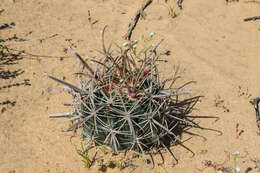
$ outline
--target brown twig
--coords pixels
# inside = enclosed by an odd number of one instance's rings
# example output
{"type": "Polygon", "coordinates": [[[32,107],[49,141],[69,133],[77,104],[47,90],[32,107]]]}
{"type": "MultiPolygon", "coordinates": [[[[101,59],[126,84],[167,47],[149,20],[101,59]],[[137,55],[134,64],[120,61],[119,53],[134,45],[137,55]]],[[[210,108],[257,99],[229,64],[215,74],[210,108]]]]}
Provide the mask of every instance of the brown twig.
{"type": "Polygon", "coordinates": [[[236,126],[236,137],[238,140],[239,134],[239,123],[237,123],[236,126]]]}
{"type": "Polygon", "coordinates": [[[135,18],[131,21],[133,22],[130,22],[128,26],[128,30],[126,34],[122,37],[125,39],[130,40],[131,38],[132,33],[134,29],[135,28],[138,21],[140,17],[141,16],[143,15],[143,11],[152,3],[152,0],[147,0],[145,4],[142,5],[141,9],[138,10],[135,16],[135,18]]]}
{"type": "Polygon", "coordinates": [[[260,129],[260,120],[259,109],[259,105],[258,105],[260,101],[260,97],[258,97],[250,101],[251,104],[253,104],[256,112],[256,122],[258,129],[258,130],[257,134],[260,135],[260,131],[259,133],[260,129]]]}
{"type": "Polygon", "coordinates": [[[244,20],[245,22],[250,21],[254,21],[260,19],[260,16],[256,16],[252,17],[246,18],[244,20]]]}

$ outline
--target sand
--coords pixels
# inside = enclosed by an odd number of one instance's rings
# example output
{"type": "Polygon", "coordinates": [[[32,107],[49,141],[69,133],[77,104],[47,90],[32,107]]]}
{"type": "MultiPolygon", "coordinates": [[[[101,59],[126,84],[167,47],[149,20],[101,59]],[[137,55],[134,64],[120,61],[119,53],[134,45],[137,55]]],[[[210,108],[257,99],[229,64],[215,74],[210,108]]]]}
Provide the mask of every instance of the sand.
{"type": "MultiPolygon", "coordinates": [[[[166,74],[170,76],[174,71],[174,66],[180,66],[180,73],[183,78],[178,82],[182,83],[192,80],[197,82],[189,86],[196,89],[193,94],[203,96],[191,115],[206,116],[217,116],[220,120],[210,119],[200,119],[196,120],[201,126],[221,131],[221,137],[214,131],[195,129],[189,131],[196,133],[206,138],[191,136],[185,133],[182,138],[183,144],[195,153],[194,157],[191,152],[179,145],[171,148],[179,163],[173,166],[170,156],[163,152],[164,162],[159,155],[154,156],[155,164],[146,164],[140,159],[135,159],[136,168],[130,167],[125,168],[121,172],[154,172],[195,173],[203,172],[212,173],[216,172],[213,167],[204,167],[202,161],[206,158],[217,164],[225,162],[224,166],[234,167],[233,152],[240,151],[237,164],[243,173],[248,172],[252,173],[260,171],[260,138],[257,134],[257,128],[254,107],[248,102],[260,95],[260,20],[244,22],[244,18],[260,15],[260,3],[231,2],[227,5],[225,0],[183,0],[183,10],[179,10],[175,1],[154,0],[150,6],[145,10],[145,18],[140,20],[133,32],[132,39],[139,39],[140,35],[147,35],[151,32],[156,32],[156,38],[164,38],[161,48],[169,49],[172,53],[168,58],[169,62],[166,67],[166,74]],[[178,17],[171,18],[168,13],[168,6],[174,7],[178,17]],[[241,135],[237,138],[236,125],[241,135]]],[[[93,57],[101,55],[95,51],[101,49],[101,31],[106,24],[108,26],[105,38],[107,44],[114,42],[121,44],[126,41],[121,37],[126,33],[128,24],[142,4],[141,1],[127,0],[76,0],[72,1],[62,0],[55,1],[51,0],[2,0],[0,4],[0,24],[15,22],[15,26],[0,31],[0,39],[6,39],[15,36],[29,40],[24,42],[20,42],[13,40],[3,43],[11,49],[25,51],[21,59],[15,60],[16,64],[10,65],[2,65],[2,69],[13,71],[18,70],[25,71],[14,78],[4,79],[0,78],[0,87],[20,83],[24,84],[0,89],[0,153],[0,173],[7,173],[71,173],[98,172],[98,168],[93,165],[90,169],[86,169],[76,151],[80,143],[80,136],[71,139],[70,134],[61,132],[67,128],[69,124],[53,125],[60,120],[47,118],[49,113],[72,111],[70,107],[63,106],[71,102],[71,97],[65,94],[43,92],[41,88],[60,88],[61,85],[43,76],[43,71],[72,83],[77,83],[74,74],[78,70],[77,60],[66,50],[70,45],[83,56],[93,57]],[[88,9],[92,20],[95,24],[89,22],[88,9]],[[11,103],[3,104],[8,99],[11,103]]],[[[120,172],[119,168],[108,168],[106,172],[120,172]]]]}

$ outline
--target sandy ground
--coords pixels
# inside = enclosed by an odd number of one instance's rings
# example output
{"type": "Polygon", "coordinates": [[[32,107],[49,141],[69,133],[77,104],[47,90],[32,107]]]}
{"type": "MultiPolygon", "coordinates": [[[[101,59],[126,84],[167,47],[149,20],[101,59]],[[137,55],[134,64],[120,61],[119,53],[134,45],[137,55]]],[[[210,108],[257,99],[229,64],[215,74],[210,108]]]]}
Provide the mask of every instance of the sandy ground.
{"type": "MultiPolygon", "coordinates": [[[[253,98],[260,96],[260,20],[244,23],[243,18],[260,15],[260,3],[231,2],[227,5],[225,0],[183,0],[183,11],[179,11],[174,0],[168,0],[168,4],[161,0],[154,0],[152,4],[145,10],[146,18],[139,21],[133,33],[132,39],[138,39],[142,33],[147,35],[151,32],[157,32],[156,37],[165,39],[161,47],[171,50],[172,54],[168,57],[167,74],[172,74],[174,65],[180,65],[183,78],[180,82],[192,80],[197,81],[190,86],[197,89],[194,94],[204,95],[200,102],[196,106],[193,115],[218,116],[220,120],[208,119],[202,119],[198,120],[201,126],[215,129],[224,132],[221,136],[211,131],[195,129],[190,131],[206,137],[206,141],[199,137],[183,136],[184,145],[191,149],[195,155],[180,146],[172,146],[172,150],[179,162],[176,166],[172,166],[171,157],[164,153],[164,164],[160,156],[155,156],[155,165],[146,165],[139,158],[135,162],[137,168],[126,167],[122,172],[155,172],[196,173],[201,172],[214,173],[215,169],[211,167],[203,169],[202,159],[206,158],[215,163],[222,163],[226,161],[224,165],[234,167],[232,152],[239,151],[238,166],[242,172],[254,173],[260,171],[260,137],[256,134],[257,130],[254,107],[248,102],[253,98]],[[176,18],[169,17],[167,6],[174,6],[177,14],[176,18]],[[238,130],[243,132],[237,139],[236,126],[237,122],[239,125],[238,130]]],[[[73,46],[80,54],[92,57],[100,55],[95,51],[101,49],[101,30],[105,25],[109,25],[105,38],[107,44],[113,41],[121,45],[124,41],[122,37],[126,32],[128,24],[141,5],[141,1],[127,0],[76,0],[72,1],[64,0],[1,0],[0,10],[4,10],[0,15],[0,25],[13,22],[16,24],[12,28],[0,30],[0,39],[16,36],[30,41],[26,42],[8,41],[4,43],[10,48],[23,51],[28,54],[12,65],[3,65],[3,69],[13,71],[20,69],[23,73],[14,78],[0,79],[0,87],[17,83],[23,83],[25,79],[28,79],[26,84],[0,89],[0,162],[0,173],[34,173],[38,172],[69,173],[98,172],[95,166],[88,170],[84,166],[75,148],[79,143],[79,137],[71,139],[68,134],[60,132],[69,125],[53,126],[60,120],[48,118],[48,113],[65,112],[71,109],[62,105],[71,102],[71,97],[64,94],[42,92],[42,88],[58,88],[62,86],[43,76],[43,72],[47,72],[52,75],[75,84],[75,77],[73,73],[77,72],[77,62],[65,49],[69,46],[73,46]],[[90,10],[92,22],[98,21],[92,25],[88,22],[88,10],[90,10]],[[16,104],[2,104],[8,100],[16,104]]],[[[118,168],[108,168],[106,172],[121,172],[118,168]]]]}

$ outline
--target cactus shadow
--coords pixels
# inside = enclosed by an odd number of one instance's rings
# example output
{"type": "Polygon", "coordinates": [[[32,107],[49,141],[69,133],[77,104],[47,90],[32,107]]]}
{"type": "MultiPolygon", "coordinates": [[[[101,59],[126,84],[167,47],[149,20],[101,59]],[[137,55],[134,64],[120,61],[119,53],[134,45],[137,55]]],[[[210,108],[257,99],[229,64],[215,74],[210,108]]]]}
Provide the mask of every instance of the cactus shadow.
{"type": "MultiPolygon", "coordinates": [[[[12,37],[5,39],[0,38],[0,83],[10,83],[6,85],[1,84],[0,87],[0,92],[4,92],[5,89],[16,88],[22,86],[31,86],[30,81],[29,79],[25,79],[21,82],[11,83],[12,80],[23,74],[24,74],[25,70],[20,68],[15,68],[17,69],[10,70],[11,66],[13,66],[19,64],[19,61],[23,60],[24,56],[23,55],[24,51],[20,51],[14,50],[5,45],[7,44],[6,43],[12,40],[13,37],[12,37]]],[[[0,112],[2,113],[16,105],[16,101],[14,100],[7,99],[5,100],[0,100],[0,112]]],[[[14,26],[13,21],[10,25],[6,24],[2,25],[0,25],[0,31],[4,29],[9,29],[13,28],[10,26],[14,26]]]]}

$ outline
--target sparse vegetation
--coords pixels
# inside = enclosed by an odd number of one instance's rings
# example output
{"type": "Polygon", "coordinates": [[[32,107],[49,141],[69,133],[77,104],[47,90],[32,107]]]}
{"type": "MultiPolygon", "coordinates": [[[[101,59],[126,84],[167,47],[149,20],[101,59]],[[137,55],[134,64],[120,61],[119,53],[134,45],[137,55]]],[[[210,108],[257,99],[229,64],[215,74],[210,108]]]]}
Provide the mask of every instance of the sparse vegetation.
{"type": "Polygon", "coordinates": [[[84,149],[82,145],[82,150],[77,150],[77,153],[81,156],[83,160],[81,161],[83,161],[86,168],[90,168],[91,164],[91,161],[89,157],[89,151],[91,148],[92,147],[88,147],[84,149]]]}

